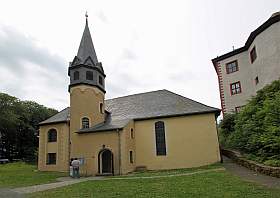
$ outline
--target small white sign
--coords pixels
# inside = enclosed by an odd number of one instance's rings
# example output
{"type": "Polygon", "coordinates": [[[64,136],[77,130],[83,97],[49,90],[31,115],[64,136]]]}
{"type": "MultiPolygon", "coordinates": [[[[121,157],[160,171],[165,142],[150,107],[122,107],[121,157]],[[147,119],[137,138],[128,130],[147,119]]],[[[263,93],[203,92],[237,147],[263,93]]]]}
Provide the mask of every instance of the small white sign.
{"type": "Polygon", "coordinates": [[[85,163],[85,158],[79,158],[78,160],[80,161],[80,165],[84,165],[85,163]]]}

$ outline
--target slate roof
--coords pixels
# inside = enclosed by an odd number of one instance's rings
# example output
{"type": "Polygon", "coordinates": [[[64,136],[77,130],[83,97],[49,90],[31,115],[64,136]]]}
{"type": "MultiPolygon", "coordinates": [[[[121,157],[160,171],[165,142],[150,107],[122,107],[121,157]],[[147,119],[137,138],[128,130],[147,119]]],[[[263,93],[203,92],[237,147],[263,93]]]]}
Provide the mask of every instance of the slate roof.
{"type": "MultiPolygon", "coordinates": [[[[132,95],[111,99],[105,100],[106,116],[105,123],[101,123],[87,129],[82,129],[78,131],[78,133],[95,132],[113,130],[117,129],[121,129],[131,120],[142,120],[147,119],[169,117],[189,115],[196,114],[208,113],[212,112],[217,115],[221,114],[219,109],[208,106],[166,90],[159,90],[155,91],[149,92],[132,95]]],[[[45,121],[40,123],[41,124],[53,123],[65,119],[65,122],[69,120],[69,108],[67,108],[45,121]]]]}
{"type": "Polygon", "coordinates": [[[72,62],[71,61],[69,67],[74,67],[83,65],[100,69],[102,74],[104,74],[104,69],[103,71],[102,63],[98,61],[97,57],[93,43],[90,31],[88,25],[88,21],[86,17],[86,23],[82,37],[80,43],[78,51],[77,56],[75,56],[72,62]]]}
{"type": "Polygon", "coordinates": [[[89,57],[91,57],[91,58],[95,64],[98,63],[97,55],[96,54],[92,40],[90,32],[88,25],[88,22],[86,18],[86,23],[85,27],[80,44],[77,55],[82,61],[87,61],[85,60],[89,57]]]}
{"type": "Polygon", "coordinates": [[[68,107],[64,109],[58,113],[44,121],[40,122],[39,125],[50,124],[55,123],[66,122],[70,120],[70,108],[68,107]]]}

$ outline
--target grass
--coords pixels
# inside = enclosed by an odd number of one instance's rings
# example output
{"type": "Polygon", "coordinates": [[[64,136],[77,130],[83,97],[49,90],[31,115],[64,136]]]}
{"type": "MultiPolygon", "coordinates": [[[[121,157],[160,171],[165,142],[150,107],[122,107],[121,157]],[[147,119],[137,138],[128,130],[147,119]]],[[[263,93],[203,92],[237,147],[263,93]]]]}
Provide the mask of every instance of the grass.
{"type": "MultiPolygon", "coordinates": [[[[280,198],[280,190],[266,188],[256,184],[243,181],[239,178],[225,171],[213,171],[215,172],[210,172],[193,175],[161,178],[147,179],[129,179],[115,180],[108,178],[107,180],[91,181],[84,182],[65,187],[37,193],[31,194],[28,196],[33,197],[47,198],[50,197],[92,197],[96,198],[113,197],[128,197],[147,198],[151,197],[156,198],[179,197],[186,197],[199,198],[203,197],[226,198],[267,198],[280,198]]],[[[139,173],[143,176],[150,176],[155,174],[166,175],[170,174],[173,170],[169,171],[162,171],[139,173]]],[[[191,170],[183,169],[177,171],[182,173],[191,170]]],[[[213,165],[208,168],[219,168],[219,165],[213,165]]],[[[201,167],[204,171],[208,167],[201,167]]]]}
{"type": "Polygon", "coordinates": [[[211,169],[222,168],[222,166],[218,163],[214,164],[213,164],[200,167],[194,168],[177,169],[171,170],[152,171],[148,171],[134,172],[127,175],[119,176],[120,177],[145,177],[154,176],[169,175],[173,175],[189,173],[196,171],[208,170],[211,169]]]}
{"type": "MultiPolygon", "coordinates": [[[[107,180],[88,181],[61,188],[30,194],[28,195],[31,197],[40,197],[44,198],[53,197],[94,197],[98,198],[109,197],[128,197],[147,198],[151,197],[155,198],[176,197],[189,197],[196,198],[200,197],[231,198],[231,197],[238,198],[246,197],[247,198],[280,198],[280,190],[267,188],[253,183],[243,181],[239,178],[223,170],[183,176],[146,179],[125,179],[128,177],[144,177],[149,176],[172,175],[195,172],[203,170],[209,170],[222,167],[220,164],[211,165],[197,168],[175,170],[157,171],[149,171],[130,174],[126,176],[122,176],[121,180],[115,180],[111,178],[107,178],[107,180]]],[[[36,166],[20,162],[3,165],[0,165],[0,188],[7,187],[14,187],[35,185],[38,184],[54,182],[57,177],[65,176],[67,173],[49,172],[41,172],[36,170],[36,166]]]]}
{"type": "Polygon", "coordinates": [[[52,172],[44,172],[36,171],[37,167],[34,165],[27,164],[23,162],[18,162],[14,163],[2,164],[0,166],[0,188],[7,188],[14,187],[29,186],[38,184],[54,182],[56,178],[64,176],[66,176],[66,173],[52,172]]]}

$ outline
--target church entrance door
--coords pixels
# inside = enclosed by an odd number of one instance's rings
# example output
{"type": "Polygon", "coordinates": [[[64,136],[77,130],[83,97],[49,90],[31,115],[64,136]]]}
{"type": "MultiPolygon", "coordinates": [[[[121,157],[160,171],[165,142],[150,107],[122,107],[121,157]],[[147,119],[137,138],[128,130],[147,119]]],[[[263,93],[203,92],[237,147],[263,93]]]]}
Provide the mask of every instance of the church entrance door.
{"type": "Polygon", "coordinates": [[[99,174],[112,174],[114,173],[113,168],[113,154],[110,150],[106,149],[104,149],[99,152],[99,157],[98,162],[99,160],[99,174]]]}

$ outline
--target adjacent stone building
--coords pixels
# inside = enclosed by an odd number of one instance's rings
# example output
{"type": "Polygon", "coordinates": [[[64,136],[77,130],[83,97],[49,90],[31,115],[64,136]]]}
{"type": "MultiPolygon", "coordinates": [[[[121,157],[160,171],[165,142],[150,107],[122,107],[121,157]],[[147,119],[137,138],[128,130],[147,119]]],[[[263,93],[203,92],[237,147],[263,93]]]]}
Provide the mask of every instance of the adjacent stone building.
{"type": "Polygon", "coordinates": [[[98,175],[124,174],[139,169],[145,169],[152,170],[185,168],[201,166],[214,163],[220,160],[219,146],[216,127],[216,118],[220,114],[220,110],[197,102],[166,90],[161,90],[105,100],[105,74],[102,64],[98,61],[92,41],[87,20],[77,56],[76,56],[69,66],[68,74],[70,78],[69,92],[70,96],[70,106],[52,117],[40,123],[39,148],[39,159],[38,164],[39,170],[48,171],[68,171],[70,158],[78,158],[81,162],[81,173],[85,175],[98,175]]]}
{"type": "Polygon", "coordinates": [[[223,113],[235,112],[239,112],[241,108],[245,105],[250,98],[255,95],[258,90],[262,89],[265,85],[269,84],[273,81],[279,79],[280,75],[280,12],[274,14],[264,23],[254,31],[250,35],[244,46],[240,48],[213,59],[212,61],[218,76],[220,93],[221,104],[223,113]]]}

